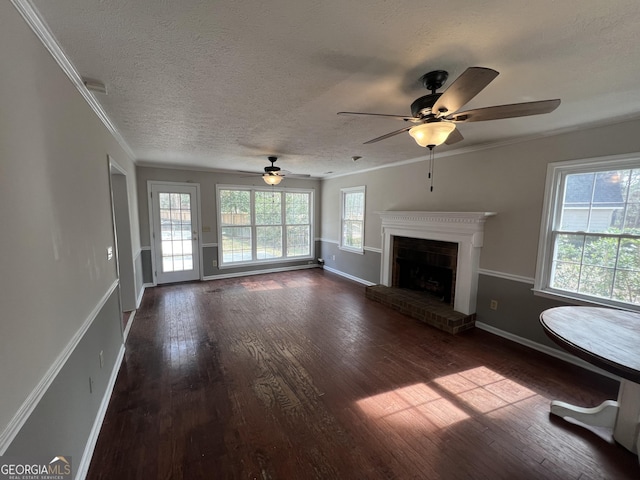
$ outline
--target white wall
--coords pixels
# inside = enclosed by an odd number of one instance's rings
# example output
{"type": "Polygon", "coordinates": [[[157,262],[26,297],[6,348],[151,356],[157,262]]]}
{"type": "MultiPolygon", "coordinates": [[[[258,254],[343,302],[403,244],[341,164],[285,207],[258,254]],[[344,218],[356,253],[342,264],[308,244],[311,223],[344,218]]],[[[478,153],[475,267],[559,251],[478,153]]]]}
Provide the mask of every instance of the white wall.
{"type": "Polygon", "coordinates": [[[1,2],[0,7],[0,188],[0,273],[0,435],[4,432],[18,411],[117,279],[114,260],[107,260],[107,247],[114,244],[109,189],[108,154],[128,172],[131,204],[132,241],[135,252],[140,248],[135,187],[135,170],[132,161],[110,134],[26,23],[9,2],[1,2]]]}

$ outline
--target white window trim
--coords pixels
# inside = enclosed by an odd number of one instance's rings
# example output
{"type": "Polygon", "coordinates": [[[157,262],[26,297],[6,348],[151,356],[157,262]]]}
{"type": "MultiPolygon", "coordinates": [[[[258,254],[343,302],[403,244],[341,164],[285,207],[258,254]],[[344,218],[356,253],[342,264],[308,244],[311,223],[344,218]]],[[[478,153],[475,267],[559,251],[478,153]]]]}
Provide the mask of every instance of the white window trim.
{"type": "Polygon", "coordinates": [[[338,248],[344,251],[363,255],[365,247],[365,231],[366,209],[366,186],[357,186],[355,187],[347,187],[340,190],[341,197],[340,204],[340,235],[338,248]],[[361,192],[364,196],[363,221],[362,222],[362,248],[356,248],[349,246],[343,245],[344,213],[344,203],[345,195],[349,193],[361,192]]]}
{"type": "Polygon", "coordinates": [[[559,213],[558,205],[563,193],[563,184],[562,179],[566,174],[587,173],[613,169],[640,168],[640,153],[626,154],[550,163],[547,167],[545,190],[537,258],[536,271],[533,290],[536,295],[578,304],[606,306],[632,311],[640,311],[639,307],[624,302],[554,289],[549,286],[553,250],[551,233],[556,217],[559,213]]]}
{"type": "MultiPolygon", "coordinates": [[[[216,184],[216,195],[215,199],[216,205],[218,256],[218,268],[219,270],[251,266],[287,263],[312,260],[315,258],[315,224],[314,189],[273,187],[265,186],[216,184]],[[222,241],[222,221],[219,203],[220,196],[219,191],[222,190],[245,190],[251,192],[251,208],[252,214],[254,209],[254,195],[256,191],[267,191],[271,190],[286,193],[305,193],[309,194],[310,202],[309,208],[310,220],[310,254],[305,256],[287,257],[265,260],[253,260],[233,262],[223,262],[222,241]]],[[[250,226],[254,231],[256,226],[252,223],[250,226]]],[[[284,204],[283,207],[283,226],[285,226],[284,221],[284,204]]]]}

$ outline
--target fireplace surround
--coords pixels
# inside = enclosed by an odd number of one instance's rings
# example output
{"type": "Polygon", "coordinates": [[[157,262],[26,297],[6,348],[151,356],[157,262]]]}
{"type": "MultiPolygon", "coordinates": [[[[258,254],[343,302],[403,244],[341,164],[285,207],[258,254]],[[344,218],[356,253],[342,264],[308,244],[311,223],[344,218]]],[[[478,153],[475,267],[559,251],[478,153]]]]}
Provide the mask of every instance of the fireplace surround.
{"type": "Polygon", "coordinates": [[[393,251],[394,237],[404,237],[455,243],[458,246],[454,277],[455,281],[453,297],[453,309],[457,312],[467,315],[474,314],[476,307],[478,274],[480,254],[483,243],[484,223],[488,217],[495,215],[495,212],[440,212],[418,211],[386,211],[377,213],[381,216],[382,226],[382,243],[381,284],[385,286],[393,286],[393,267],[394,259],[393,251]]]}

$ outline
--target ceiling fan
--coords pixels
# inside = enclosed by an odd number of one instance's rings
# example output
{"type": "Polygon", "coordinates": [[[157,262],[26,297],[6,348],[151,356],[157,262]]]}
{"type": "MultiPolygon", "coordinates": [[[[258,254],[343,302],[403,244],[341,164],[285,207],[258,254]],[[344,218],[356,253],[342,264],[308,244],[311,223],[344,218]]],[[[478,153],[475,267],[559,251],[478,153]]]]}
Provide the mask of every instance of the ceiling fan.
{"type": "Polygon", "coordinates": [[[264,167],[264,173],[262,174],[251,172],[240,172],[243,173],[250,173],[256,175],[261,175],[266,184],[273,185],[278,185],[282,180],[286,176],[300,178],[307,178],[311,176],[308,174],[294,174],[290,172],[285,170],[281,170],[281,167],[275,166],[275,162],[279,159],[275,156],[269,156],[268,159],[271,163],[271,165],[264,167]]]}
{"type": "Polygon", "coordinates": [[[502,119],[550,113],[560,105],[561,99],[545,100],[502,105],[462,111],[458,111],[498,76],[499,72],[489,68],[479,67],[469,67],[443,92],[439,93],[435,92],[442,87],[448,78],[448,72],[441,70],[432,71],[422,76],[420,80],[426,89],[432,92],[415,100],[411,105],[411,116],[356,112],[338,112],[338,115],[362,115],[393,118],[414,124],[375,138],[363,143],[370,144],[389,138],[407,131],[419,145],[430,149],[443,143],[453,144],[463,140],[463,136],[456,128],[457,123],[502,119]]]}

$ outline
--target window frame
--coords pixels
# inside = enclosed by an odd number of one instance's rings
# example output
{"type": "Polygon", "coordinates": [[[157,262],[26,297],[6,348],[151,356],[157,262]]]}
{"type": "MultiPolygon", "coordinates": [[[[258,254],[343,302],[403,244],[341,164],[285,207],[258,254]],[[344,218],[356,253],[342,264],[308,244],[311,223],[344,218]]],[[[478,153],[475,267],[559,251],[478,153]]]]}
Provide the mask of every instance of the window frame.
{"type": "Polygon", "coordinates": [[[604,172],[614,170],[636,169],[640,168],[640,155],[636,153],[591,158],[549,163],[547,167],[546,180],[536,267],[533,290],[536,295],[580,304],[605,306],[632,311],[640,311],[640,306],[617,300],[594,296],[588,294],[557,289],[550,286],[553,267],[554,249],[554,233],[558,219],[562,212],[565,180],[566,176],[572,174],[604,172]]]}
{"type": "Polygon", "coordinates": [[[360,254],[364,254],[365,238],[366,203],[366,186],[357,186],[351,187],[341,188],[340,215],[340,230],[339,249],[349,252],[360,254]],[[346,207],[345,199],[347,195],[353,193],[362,193],[363,197],[362,216],[361,236],[362,240],[360,248],[344,244],[345,221],[346,223],[345,214],[345,205],[346,207]]]}
{"type": "Polygon", "coordinates": [[[225,269],[256,265],[275,264],[313,260],[315,256],[315,228],[314,189],[273,187],[265,186],[216,184],[216,191],[217,238],[218,254],[218,269],[225,269]],[[250,223],[245,226],[251,229],[251,260],[231,261],[224,261],[222,232],[223,228],[222,219],[220,193],[224,190],[249,191],[249,199],[250,223]],[[257,259],[258,250],[256,239],[257,227],[266,226],[256,223],[256,192],[278,192],[282,195],[280,207],[281,211],[282,243],[282,257],[270,259],[257,259]],[[287,225],[286,218],[286,193],[301,193],[309,195],[309,255],[287,256],[287,225]]]}

